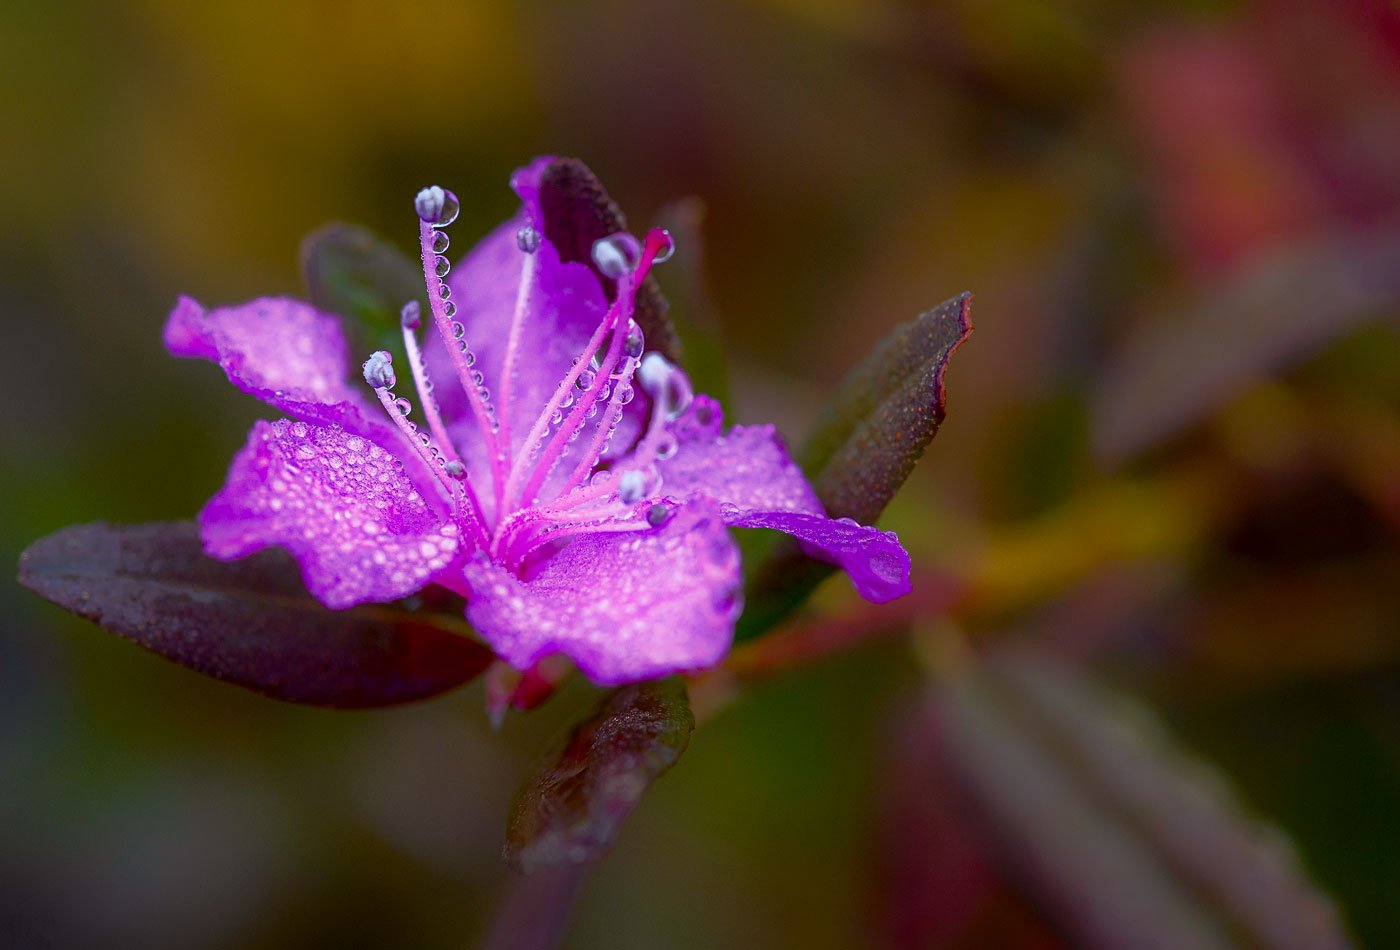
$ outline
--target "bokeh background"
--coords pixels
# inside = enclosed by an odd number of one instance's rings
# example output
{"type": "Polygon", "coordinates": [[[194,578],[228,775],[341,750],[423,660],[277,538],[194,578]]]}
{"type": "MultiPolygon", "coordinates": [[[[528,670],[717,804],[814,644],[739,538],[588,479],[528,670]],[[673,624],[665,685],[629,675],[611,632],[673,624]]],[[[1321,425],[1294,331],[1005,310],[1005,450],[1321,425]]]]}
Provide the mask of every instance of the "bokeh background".
{"type": "MultiPolygon", "coordinates": [[[[705,284],[659,273],[679,313],[723,342],[735,419],[774,419],[796,440],[836,381],[889,328],[957,292],[974,290],[977,332],[949,369],[949,421],[883,523],[901,532],[920,569],[965,591],[902,634],[752,685],[705,723],[582,889],[569,945],[623,947],[1054,945],[1074,934],[1062,905],[1017,859],[1035,836],[978,797],[978,756],[996,765],[998,746],[940,739],[940,676],[1008,640],[1140,702],[1199,764],[1181,768],[1185,785],[1227,786],[1276,851],[1288,850],[1365,944],[1400,945],[1400,557],[1400,215],[1400,15],[1388,0],[898,2],[869,0],[340,3],[9,0],[0,12],[0,287],[7,407],[0,415],[0,562],[65,523],[189,518],[212,492],[259,410],[207,367],[163,356],[159,327],[179,292],[213,304],[299,290],[298,241],[327,220],[359,221],[411,251],[413,191],[437,181],[463,196],[457,248],[511,212],[510,169],[543,151],[586,160],[640,228],[678,210],[702,220],[705,284]]],[[[479,684],[417,707],[349,715],[278,704],[181,670],[64,614],[14,585],[0,585],[0,939],[24,946],[464,946],[485,931],[507,882],[499,851],[510,794],[549,740],[596,700],[582,684],[492,733],[479,684]]],[[[821,590],[815,610],[838,615],[859,609],[841,580],[821,590]]],[[[1053,827],[1065,817],[1031,801],[1028,821],[1053,827]]]]}

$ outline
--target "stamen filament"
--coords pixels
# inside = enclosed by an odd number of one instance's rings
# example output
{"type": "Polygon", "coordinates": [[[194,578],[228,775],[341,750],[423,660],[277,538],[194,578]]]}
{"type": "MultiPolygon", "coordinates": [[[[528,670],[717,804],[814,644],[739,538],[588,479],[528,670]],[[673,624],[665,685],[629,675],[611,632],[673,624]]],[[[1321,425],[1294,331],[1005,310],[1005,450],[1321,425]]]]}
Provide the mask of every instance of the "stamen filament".
{"type": "Polygon", "coordinates": [[[522,503],[530,503],[569,445],[586,420],[588,412],[597,402],[598,394],[609,379],[621,355],[623,333],[615,330],[602,366],[596,371],[595,382],[582,395],[543,453],[521,495],[522,503]]]}
{"type": "Polygon", "coordinates": [[[416,428],[407,421],[397,405],[393,393],[386,387],[376,387],[374,392],[394,424],[418,456],[432,473],[454,501],[464,498],[470,509],[469,518],[476,529],[480,543],[484,546],[489,542],[479,503],[468,481],[461,480],[466,492],[459,494],[452,480],[444,470],[445,460],[440,456],[434,456],[421,438],[416,428]]]}
{"type": "Polygon", "coordinates": [[[512,444],[510,428],[510,417],[515,375],[515,365],[530,297],[534,287],[538,244],[533,252],[521,248],[524,257],[514,313],[511,324],[504,356],[497,403],[500,428],[499,436],[507,454],[507,464],[511,464],[512,444]]]}
{"type": "MultiPolygon", "coordinates": [[[[502,459],[490,410],[482,398],[462,351],[453,336],[452,321],[445,308],[445,302],[441,295],[442,281],[435,271],[436,255],[432,248],[432,240],[435,229],[429,223],[420,220],[420,240],[424,276],[434,321],[460,382],[469,400],[475,419],[485,441],[497,497],[501,498],[501,487],[504,474],[502,459]]],[[[498,500],[497,509],[498,517],[502,509],[498,500]]]]}
{"type": "Polygon", "coordinates": [[[433,393],[415,331],[407,326],[403,326],[404,343],[408,361],[423,412],[433,436],[448,460],[457,460],[459,457],[442,420],[439,407],[433,393]]]}

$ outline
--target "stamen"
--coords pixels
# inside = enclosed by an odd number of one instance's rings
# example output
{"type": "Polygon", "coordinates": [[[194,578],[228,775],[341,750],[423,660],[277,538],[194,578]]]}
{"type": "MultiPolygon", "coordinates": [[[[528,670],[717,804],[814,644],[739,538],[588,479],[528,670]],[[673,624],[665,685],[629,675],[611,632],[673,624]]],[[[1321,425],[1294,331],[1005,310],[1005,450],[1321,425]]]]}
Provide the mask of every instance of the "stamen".
{"type": "MultiPolygon", "coordinates": [[[[517,356],[536,276],[536,255],[542,239],[539,231],[528,224],[518,229],[516,239],[518,248],[526,255],[522,265],[515,306],[503,359],[499,397],[500,443],[507,456],[504,464],[513,470],[512,458],[513,446],[510,429],[511,407],[513,400],[517,356]]],[[[501,505],[504,486],[498,485],[497,505],[501,505]]]]}
{"type": "Polygon", "coordinates": [[[641,257],[642,246],[634,236],[626,232],[619,232],[598,240],[593,245],[591,253],[594,262],[600,272],[611,279],[617,280],[636,269],[641,257]]]}
{"type": "MultiPolygon", "coordinates": [[[[630,332],[636,293],[656,259],[663,254],[669,257],[675,245],[668,233],[660,228],[649,231],[632,270],[620,272],[617,297],[604,319],[536,422],[525,442],[522,453],[513,465],[505,496],[517,505],[529,504],[569,443],[577,439],[582,421],[597,415],[596,402],[602,397],[622,347],[635,348],[640,329],[635,336],[630,332]],[[584,396],[542,453],[523,491],[516,493],[524,465],[536,459],[538,449],[556,413],[573,399],[572,389],[588,370],[606,335],[615,329],[625,314],[629,332],[615,335],[609,344],[607,358],[597,371],[604,376],[604,383],[598,386],[593,378],[584,384],[584,396]]],[[[619,232],[594,242],[594,260],[604,272],[632,259],[631,251],[638,243],[631,235],[619,232]]],[[[595,446],[591,446],[584,457],[590,470],[596,463],[595,446]]]]}
{"type": "Polygon", "coordinates": [[[439,186],[431,186],[421,190],[415,197],[415,209],[420,219],[426,224],[436,228],[445,228],[455,221],[460,211],[460,203],[454,193],[439,186]]]}
{"type": "Polygon", "coordinates": [[[390,389],[396,385],[397,380],[392,365],[392,356],[389,352],[380,350],[372,353],[363,365],[363,374],[366,382],[374,389],[390,389]]]}
{"type": "Polygon", "coordinates": [[[405,350],[415,384],[429,428],[448,459],[457,459],[457,453],[441,417],[440,408],[433,394],[434,386],[427,373],[426,367],[415,331],[421,324],[421,309],[417,301],[411,301],[402,309],[401,318],[405,350]]]}
{"type": "Polygon", "coordinates": [[[470,354],[459,325],[452,322],[456,307],[443,292],[446,288],[437,272],[439,258],[433,252],[435,229],[445,226],[455,220],[459,206],[454,195],[435,186],[419,193],[415,202],[420,218],[420,245],[422,253],[423,271],[434,322],[461,384],[468,398],[476,422],[483,436],[491,462],[491,471],[498,501],[496,512],[503,511],[499,503],[504,475],[504,455],[500,450],[497,435],[499,424],[480,373],[470,368],[475,359],[470,354]],[[440,201],[433,193],[436,189],[444,194],[440,201]]]}
{"type": "MultiPolygon", "coordinates": [[[[453,500],[464,500],[468,507],[469,519],[476,528],[479,541],[483,546],[488,542],[482,510],[469,481],[449,476],[446,470],[448,463],[437,446],[427,435],[419,432],[416,425],[406,419],[412,407],[408,400],[397,397],[387,386],[371,384],[379,401],[398,430],[453,500]],[[464,489],[460,494],[456,489],[457,483],[464,489]]],[[[387,351],[377,351],[365,364],[366,380],[370,380],[372,366],[376,369],[389,363],[387,351]]],[[[384,379],[381,373],[375,379],[384,379]]],[[[461,473],[465,476],[464,466],[461,473]]]]}

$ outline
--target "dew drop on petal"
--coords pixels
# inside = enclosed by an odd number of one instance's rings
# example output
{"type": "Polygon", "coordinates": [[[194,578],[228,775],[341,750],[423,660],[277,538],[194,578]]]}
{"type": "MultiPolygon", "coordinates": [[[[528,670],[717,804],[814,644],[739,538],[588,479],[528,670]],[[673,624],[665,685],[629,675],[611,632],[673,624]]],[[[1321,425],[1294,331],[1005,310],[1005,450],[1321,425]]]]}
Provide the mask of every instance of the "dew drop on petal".
{"type": "Polygon", "coordinates": [[[668,432],[664,432],[659,438],[655,450],[655,456],[658,461],[665,461],[671,459],[677,454],[679,446],[676,437],[668,432]]]}

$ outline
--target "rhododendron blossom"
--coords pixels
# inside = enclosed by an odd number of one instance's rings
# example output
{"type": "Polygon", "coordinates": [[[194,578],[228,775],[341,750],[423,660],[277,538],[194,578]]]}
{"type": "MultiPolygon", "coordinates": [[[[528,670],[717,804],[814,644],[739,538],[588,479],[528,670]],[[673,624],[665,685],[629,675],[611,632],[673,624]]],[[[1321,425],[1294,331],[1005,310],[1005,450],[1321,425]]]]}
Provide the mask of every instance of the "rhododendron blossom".
{"type": "Polygon", "coordinates": [[[267,298],[211,311],[182,298],[168,320],[164,338],[172,354],[216,360],[234,384],[291,417],[256,423],[224,486],[200,513],[201,534],[208,554],[228,560],[278,545],[295,557],[309,591],[331,608],[399,599],[435,583],[465,596],[470,624],[501,658],[522,671],[551,655],[566,655],[597,683],[616,684],[709,667],[724,657],[742,604],[740,562],[728,527],[777,529],[798,539],[808,553],[846,569],[860,595],[878,603],[909,592],[909,558],[893,534],[827,516],[771,425],[724,427],[719,402],[694,392],[684,371],[648,345],[634,315],[640,284],[674,249],[666,231],[652,230],[641,241],[622,231],[593,244],[593,263],[563,260],[545,227],[539,179],[550,159],[540,159],[515,173],[512,183],[523,207],[453,268],[446,255],[459,201],[445,188],[425,188],[415,200],[429,311],[412,301],[402,311],[402,350],[372,352],[356,374],[339,318],[292,298],[267,298]]]}

